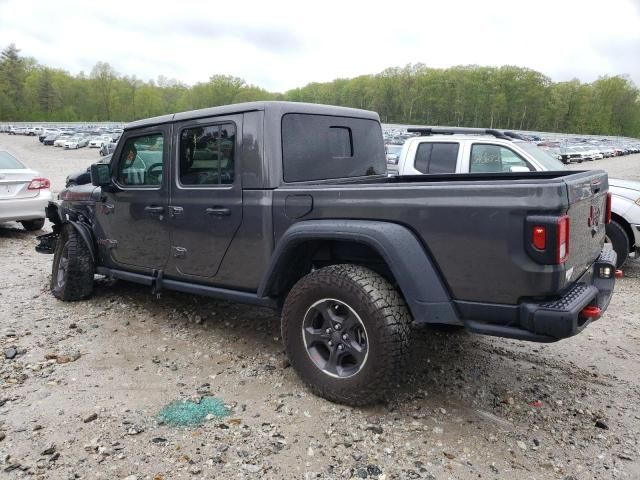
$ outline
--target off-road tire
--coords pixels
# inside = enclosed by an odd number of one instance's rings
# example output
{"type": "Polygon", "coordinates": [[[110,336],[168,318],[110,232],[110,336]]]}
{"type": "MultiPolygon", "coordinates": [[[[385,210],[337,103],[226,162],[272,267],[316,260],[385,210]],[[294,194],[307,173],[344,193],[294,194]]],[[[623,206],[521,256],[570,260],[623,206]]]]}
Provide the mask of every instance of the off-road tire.
{"type": "Polygon", "coordinates": [[[70,224],[65,224],[57,241],[53,262],[50,288],[55,297],[64,301],[75,301],[87,298],[92,294],[94,283],[94,266],[89,249],[74,227],[70,224]]]}
{"type": "Polygon", "coordinates": [[[606,225],[606,235],[613,248],[617,255],[617,268],[621,268],[627,259],[630,252],[629,249],[629,238],[623,227],[615,221],[610,221],[612,222],[606,225]]]}
{"type": "Polygon", "coordinates": [[[37,231],[42,229],[45,223],[45,219],[43,218],[44,219],[25,220],[20,222],[25,230],[30,231],[37,231]]]}
{"type": "Polygon", "coordinates": [[[282,313],[282,335],[289,361],[298,374],[314,393],[331,401],[354,406],[370,404],[385,398],[404,377],[409,350],[411,316],[403,299],[395,288],[384,278],[372,270],[359,266],[343,264],[329,266],[312,272],[298,281],[287,296],[282,313]],[[323,299],[334,299],[347,305],[357,314],[366,331],[367,356],[358,372],[346,378],[333,377],[316,365],[308,352],[303,336],[303,321],[312,306],[323,299]]]}

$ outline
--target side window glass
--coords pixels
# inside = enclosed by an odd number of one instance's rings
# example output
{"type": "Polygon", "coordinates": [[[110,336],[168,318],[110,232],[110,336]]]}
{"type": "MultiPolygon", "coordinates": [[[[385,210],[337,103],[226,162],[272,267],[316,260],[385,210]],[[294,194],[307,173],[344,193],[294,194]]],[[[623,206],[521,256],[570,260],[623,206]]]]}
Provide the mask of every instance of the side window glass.
{"type": "Polygon", "coordinates": [[[422,173],[429,173],[429,164],[431,159],[432,145],[434,144],[427,142],[421,142],[418,146],[416,153],[414,164],[415,169],[422,173]]]}
{"type": "Polygon", "coordinates": [[[427,142],[421,142],[418,147],[415,158],[414,167],[421,173],[441,174],[446,173],[455,173],[459,148],[459,143],[427,142]]]}
{"type": "Polygon", "coordinates": [[[534,170],[527,162],[514,152],[507,148],[501,147],[501,151],[502,169],[503,172],[508,172],[512,171],[510,167],[522,167],[526,168],[530,171],[534,170]]]}
{"type": "Polygon", "coordinates": [[[514,152],[507,148],[501,146],[493,145],[473,144],[470,159],[470,172],[475,173],[491,173],[512,172],[511,167],[524,167],[531,171],[533,169],[527,162],[514,152]]]}
{"type": "Polygon", "coordinates": [[[162,183],[164,159],[164,139],[161,133],[155,133],[143,136],[130,138],[126,141],[118,163],[118,169],[116,177],[118,183],[128,186],[158,186],[162,183]]]}
{"type": "Polygon", "coordinates": [[[181,185],[192,186],[232,184],[234,180],[234,159],[235,137],[235,127],[232,123],[188,128],[182,131],[180,139],[179,179],[181,185]]]}
{"type": "Polygon", "coordinates": [[[433,146],[431,156],[431,161],[429,167],[429,173],[436,174],[455,173],[458,155],[459,145],[458,143],[434,143],[433,146]]]}

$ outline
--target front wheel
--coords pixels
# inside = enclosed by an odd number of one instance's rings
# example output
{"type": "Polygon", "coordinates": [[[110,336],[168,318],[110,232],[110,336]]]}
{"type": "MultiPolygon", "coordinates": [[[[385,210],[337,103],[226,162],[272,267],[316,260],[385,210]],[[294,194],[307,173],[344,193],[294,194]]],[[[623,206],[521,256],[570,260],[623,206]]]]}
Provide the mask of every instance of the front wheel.
{"type": "Polygon", "coordinates": [[[392,285],[380,275],[366,268],[352,265],[333,265],[312,272],[297,282],[287,297],[282,314],[282,333],[287,355],[292,366],[314,393],[331,401],[355,406],[373,403],[385,397],[405,373],[409,342],[410,314],[403,299],[392,285]]]}
{"type": "Polygon", "coordinates": [[[629,238],[622,225],[615,221],[610,221],[612,222],[606,225],[606,234],[605,241],[612,244],[613,249],[617,255],[617,261],[616,265],[620,269],[627,259],[630,252],[629,247],[629,238]]]}
{"type": "Polygon", "coordinates": [[[55,297],[64,301],[75,301],[89,297],[93,291],[94,266],[89,249],[72,224],[65,224],[57,242],[53,262],[50,288],[55,297]]]}

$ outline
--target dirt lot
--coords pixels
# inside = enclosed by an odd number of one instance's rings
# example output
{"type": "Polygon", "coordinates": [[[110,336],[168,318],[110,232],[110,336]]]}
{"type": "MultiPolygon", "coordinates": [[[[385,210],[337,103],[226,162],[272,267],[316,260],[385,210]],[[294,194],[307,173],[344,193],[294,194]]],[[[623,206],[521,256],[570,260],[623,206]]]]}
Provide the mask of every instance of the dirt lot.
{"type": "MultiPolygon", "coordinates": [[[[283,360],[278,317],[271,311],[168,292],[157,300],[146,287],[101,281],[92,300],[69,304],[55,300],[48,291],[52,257],[34,253],[34,236],[15,224],[0,225],[0,473],[0,477],[131,479],[218,478],[318,478],[539,479],[640,478],[640,315],[639,311],[640,261],[629,261],[606,316],[578,336],[556,344],[542,345],[427,329],[416,329],[411,376],[389,403],[359,410],[332,404],[310,394],[283,360]],[[231,414],[223,418],[212,415],[200,426],[176,426],[161,421],[159,411],[172,402],[210,396],[225,402],[231,414]]],[[[5,149],[51,178],[56,191],[62,187],[66,174],[86,166],[98,158],[97,150],[64,151],[40,145],[35,138],[0,136],[0,149],[5,149]]],[[[640,181],[640,155],[593,162],[585,166],[605,168],[613,175],[640,181]]]]}

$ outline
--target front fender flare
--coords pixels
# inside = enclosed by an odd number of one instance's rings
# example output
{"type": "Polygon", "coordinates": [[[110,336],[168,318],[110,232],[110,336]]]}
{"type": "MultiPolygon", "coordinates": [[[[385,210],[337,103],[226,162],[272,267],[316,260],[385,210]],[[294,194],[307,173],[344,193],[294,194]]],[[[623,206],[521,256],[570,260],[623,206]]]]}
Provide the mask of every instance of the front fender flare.
{"type": "Polygon", "coordinates": [[[65,223],[71,224],[76,230],[88,248],[94,265],[97,265],[97,260],[96,249],[91,228],[88,224],[82,222],[69,220],[65,223]]]}
{"type": "Polygon", "coordinates": [[[277,282],[278,275],[285,269],[297,246],[307,241],[340,240],[365,244],[377,252],[384,260],[391,271],[412,314],[415,321],[419,323],[437,323],[463,325],[452,302],[448,289],[428,251],[408,228],[396,223],[359,220],[310,220],[293,224],[280,238],[273,254],[271,263],[258,289],[258,296],[269,296],[272,288],[277,282]]]}

